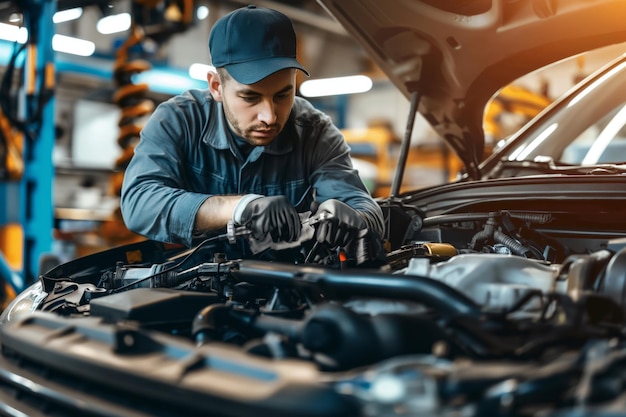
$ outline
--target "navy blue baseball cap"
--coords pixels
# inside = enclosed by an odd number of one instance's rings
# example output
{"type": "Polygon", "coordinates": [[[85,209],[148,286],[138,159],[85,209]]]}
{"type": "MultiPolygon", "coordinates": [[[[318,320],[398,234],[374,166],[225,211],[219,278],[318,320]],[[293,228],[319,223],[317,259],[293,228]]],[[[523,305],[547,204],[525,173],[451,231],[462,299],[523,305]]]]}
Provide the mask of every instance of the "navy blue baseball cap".
{"type": "Polygon", "coordinates": [[[218,20],[212,29],[209,38],[209,47],[212,63],[216,68],[224,67],[235,80],[243,84],[253,84],[280,70],[287,68],[296,68],[309,75],[308,71],[296,60],[296,36],[290,18],[275,10],[250,5],[229,13],[218,20]]]}

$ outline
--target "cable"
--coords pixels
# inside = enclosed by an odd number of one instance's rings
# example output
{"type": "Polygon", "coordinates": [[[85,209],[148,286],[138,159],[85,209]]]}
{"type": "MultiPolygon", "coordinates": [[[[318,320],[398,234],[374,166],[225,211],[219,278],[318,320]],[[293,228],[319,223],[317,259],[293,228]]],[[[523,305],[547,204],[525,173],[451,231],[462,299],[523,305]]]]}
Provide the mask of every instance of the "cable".
{"type": "Polygon", "coordinates": [[[0,106],[5,116],[13,126],[21,130],[25,130],[25,123],[18,118],[16,113],[17,105],[11,101],[11,89],[13,82],[15,69],[18,57],[26,49],[26,44],[21,44],[14,42],[13,51],[8,63],[0,85],[0,106]]]}
{"type": "MultiPolygon", "coordinates": [[[[41,128],[45,104],[54,96],[54,73],[52,64],[46,64],[46,67],[41,69],[42,73],[39,76],[39,85],[36,89],[34,84],[38,69],[35,62],[37,49],[34,43],[36,38],[34,33],[28,43],[21,44],[14,42],[12,54],[0,84],[0,109],[11,125],[23,133],[30,141],[34,141],[37,137],[41,128]],[[27,111],[26,117],[22,120],[17,113],[20,107],[14,98],[12,99],[12,89],[18,58],[26,50],[29,59],[23,64],[28,64],[29,80],[26,90],[26,99],[24,107],[27,111]]],[[[24,73],[19,82],[24,83],[24,73]]]]}

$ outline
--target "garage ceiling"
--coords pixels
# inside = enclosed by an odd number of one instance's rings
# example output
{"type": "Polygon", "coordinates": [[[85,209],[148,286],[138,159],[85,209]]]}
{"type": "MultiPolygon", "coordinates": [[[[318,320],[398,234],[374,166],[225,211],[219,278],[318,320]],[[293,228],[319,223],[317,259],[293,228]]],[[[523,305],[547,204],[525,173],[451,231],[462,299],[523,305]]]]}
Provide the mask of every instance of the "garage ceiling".
{"type": "MultiPolygon", "coordinates": [[[[259,0],[252,2],[258,6],[273,8],[282,12],[291,18],[299,38],[300,47],[299,56],[314,78],[350,75],[357,73],[377,72],[372,63],[363,51],[338,23],[332,19],[315,0],[259,0]]],[[[250,0],[194,0],[194,6],[206,5],[211,12],[207,19],[197,22],[187,30],[170,37],[156,46],[159,50],[155,52],[154,56],[174,67],[184,68],[196,62],[210,63],[207,47],[208,32],[215,20],[232,10],[250,4],[250,0]]],[[[129,34],[101,35],[95,29],[95,23],[105,12],[112,11],[116,13],[131,10],[131,0],[57,0],[57,11],[82,6],[84,10],[83,16],[76,21],[57,24],[57,33],[95,41],[97,55],[114,57],[116,47],[129,34]]],[[[0,22],[8,22],[10,16],[31,4],[36,4],[36,0],[24,0],[14,1],[0,0],[0,22]]]]}

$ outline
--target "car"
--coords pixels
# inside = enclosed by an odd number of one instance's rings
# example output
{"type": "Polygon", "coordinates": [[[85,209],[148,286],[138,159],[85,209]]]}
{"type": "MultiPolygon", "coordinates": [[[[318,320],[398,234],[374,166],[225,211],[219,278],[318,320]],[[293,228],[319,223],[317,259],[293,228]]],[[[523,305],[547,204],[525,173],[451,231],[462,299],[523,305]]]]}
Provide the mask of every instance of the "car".
{"type": "Polygon", "coordinates": [[[482,121],[485,105],[498,90],[522,75],[584,51],[626,41],[624,0],[512,1],[475,0],[444,2],[437,0],[318,0],[359,42],[411,102],[412,113],[420,113],[458,154],[466,169],[457,182],[399,193],[409,139],[404,140],[390,196],[377,199],[385,215],[386,229],[383,239],[369,232],[358,237],[348,256],[304,242],[286,258],[266,260],[262,246],[252,259],[229,259],[214,251],[214,245],[251,239],[246,230],[231,228],[190,248],[148,240],[114,248],[66,262],[42,274],[37,282],[19,294],[0,316],[0,414],[43,416],[384,416],[626,416],[626,221],[626,178],[622,156],[621,107],[626,96],[623,56],[588,77],[485,157],[482,121]]]}

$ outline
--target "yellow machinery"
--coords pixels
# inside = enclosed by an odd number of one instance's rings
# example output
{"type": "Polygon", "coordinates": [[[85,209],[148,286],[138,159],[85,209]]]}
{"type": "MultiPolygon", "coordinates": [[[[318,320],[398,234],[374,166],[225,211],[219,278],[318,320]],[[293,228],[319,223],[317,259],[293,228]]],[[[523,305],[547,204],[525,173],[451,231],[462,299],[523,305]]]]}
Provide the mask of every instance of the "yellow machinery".
{"type": "Polygon", "coordinates": [[[522,86],[512,84],[501,89],[488,105],[485,112],[484,127],[486,144],[491,145],[510,134],[511,130],[515,130],[520,127],[520,123],[525,123],[535,116],[548,105],[552,102],[545,94],[534,92],[527,88],[522,86]],[[514,126],[508,126],[503,120],[506,114],[510,114],[519,116],[514,126]]]}

